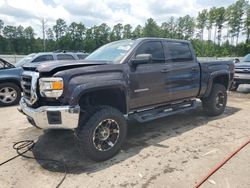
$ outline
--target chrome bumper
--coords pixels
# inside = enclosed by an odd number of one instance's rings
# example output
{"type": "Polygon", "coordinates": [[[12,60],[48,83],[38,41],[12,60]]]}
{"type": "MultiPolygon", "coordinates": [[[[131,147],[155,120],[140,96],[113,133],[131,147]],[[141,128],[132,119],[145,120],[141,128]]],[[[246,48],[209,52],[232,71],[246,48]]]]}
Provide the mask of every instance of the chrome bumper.
{"type": "Polygon", "coordinates": [[[237,79],[242,80],[240,79],[245,80],[250,80],[250,73],[235,73],[234,78],[235,79],[237,79]]]}
{"type": "Polygon", "coordinates": [[[20,107],[19,111],[24,114],[33,122],[34,122],[35,126],[42,129],[56,128],[67,129],[73,129],[77,127],[78,125],[79,116],[80,112],[80,107],[78,106],[73,107],[69,106],[43,106],[35,109],[30,107],[28,107],[23,98],[22,98],[20,102],[20,107]],[[53,115],[57,120],[58,121],[53,121],[53,115]]]}

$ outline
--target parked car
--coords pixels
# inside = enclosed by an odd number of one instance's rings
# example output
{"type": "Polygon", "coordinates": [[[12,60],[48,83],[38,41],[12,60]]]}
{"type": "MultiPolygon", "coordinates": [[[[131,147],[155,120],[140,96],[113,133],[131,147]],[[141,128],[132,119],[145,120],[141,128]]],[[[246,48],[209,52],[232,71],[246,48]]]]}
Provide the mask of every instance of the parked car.
{"type": "Polygon", "coordinates": [[[3,59],[0,58],[0,106],[8,106],[16,104],[20,101],[21,95],[21,88],[20,81],[22,70],[22,68],[18,67],[16,67],[3,59]]]}
{"type": "Polygon", "coordinates": [[[250,84],[250,53],[243,58],[243,60],[235,64],[235,70],[234,81],[230,89],[230,90],[235,91],[237,90],[240,84],[250,84]]]}
{"type": "Polygon", "coordinates": [[[41,52],[39,53],[33,53],[26,56],[15,64],[16,67],[20,67],[27,63],[40,63],[48,61],[63,60],[81,60],[87,57],[88,55],[87,53],[79,52],[41,52]]]}
{"type": "Polygon", "coordinates": [[[102,161],[110,158],[118,153],[125,140],[127,131],[127,119],[135,119],[140,122],[145,122],[196,108],[196,98],[201,99],[204,111],[211,116],[217,116],[224,112],[227,101],[227,90],[233,80],[234,66],[233,61],[222,61],[198,62],[190,42],[182,40],[175,40],[159,38],[142,38],[134,40],[123,40],[110,43],[101,47],[77,64],[69,62],[59,63],[47,63],[34,68],[29,64],[25,64],[21,82],[24,94],[20,102],[20,111],[27,116],[29,122],[36,127],[44,129],[53,128],[63,128],[74,129],[79,144],[87,156],[96,161],[102,161]]]}

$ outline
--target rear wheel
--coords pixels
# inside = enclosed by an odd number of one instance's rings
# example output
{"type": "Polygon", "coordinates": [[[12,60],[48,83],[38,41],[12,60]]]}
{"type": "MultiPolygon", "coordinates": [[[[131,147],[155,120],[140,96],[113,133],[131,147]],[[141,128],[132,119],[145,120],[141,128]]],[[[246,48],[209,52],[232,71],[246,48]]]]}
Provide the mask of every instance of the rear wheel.
{"type": "Polygon", "coordinates": [[[17,104],[20,100],[21,96],[21,89],[16,84],[12,83],[3,83],[1,84],[0,85],[0,105],[3,106],[9,106],[17,104]]]}
{"type": "Polygon", "coordinates": [[[205,98],[202,99],[203,110],[206,111],[204,112],[210,116],[215,116],[219,115],[223,113],[225,109],[227,101],[227,94],[225,86],[224,86],[220,84],[214,84],[211,91],[209,96],[205,98]]]}
{"type": "Polygon", "coordinates": [[[92,109],[87,109],[93,113],[89,114],[85,113],[85,115],[90,117],[84,117],[84,120],[80,122],[80,127],[78,128],[76,133],[78,138],[80,149],[91,159],[95,161],[103,161],[108,159],[112,157],[119,152],[122,145],[126,137],[127,130],[127,126],[126,121],[121,112],[114,108],[109,106],[99,106],[95,107],[92,107],[92,109]]]}

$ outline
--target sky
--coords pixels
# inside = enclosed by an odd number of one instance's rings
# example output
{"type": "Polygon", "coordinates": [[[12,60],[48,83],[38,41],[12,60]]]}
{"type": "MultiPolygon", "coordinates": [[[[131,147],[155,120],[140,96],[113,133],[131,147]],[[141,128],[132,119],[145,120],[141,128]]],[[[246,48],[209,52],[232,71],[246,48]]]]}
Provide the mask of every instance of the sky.
{"type": "Polygon", "coordinates": [[[197,16],[198,12],[205,8],[224,6],[225,7],[235,2],[234,0],[0,0],[0,19],[4,21],[5,25],[21,25],[25,27],[32,26],[39,37],[41,34],[41,19],[46,19],[48,27],[52,27],[58,18],[62,18],[69,24],[74,21],[77,22],[81,22],[89,27],[103,23],[107,23],[110,27],[118,23],[127,24],[134,26],[139,24],[144,25],[145,21],[150,17],[157,21],[159,24],[167,20],[171,16],[177,17],[186,15],[197,16]]]}

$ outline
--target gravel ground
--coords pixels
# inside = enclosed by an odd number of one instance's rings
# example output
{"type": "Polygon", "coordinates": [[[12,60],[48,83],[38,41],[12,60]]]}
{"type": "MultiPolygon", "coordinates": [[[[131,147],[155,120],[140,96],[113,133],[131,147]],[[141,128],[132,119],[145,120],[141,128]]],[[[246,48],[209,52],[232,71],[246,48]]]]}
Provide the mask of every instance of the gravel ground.
{"type": "MultiPolygon", "coordinates": [[[[249,116],[250,108],[250,88],[244,85],[239,88],[239,92],[230,92],[228,104],[224,114],[217,117],[206,117],[203,113],[200,107],[195,110],[143,124],[133,122],[129,122],[129,129],[128,138],[121,152],[114,158],[105,162],[99,163],[95,163],[80,155],[77,148],[74,143],[73,132],[64,130],[52,130],[44,132],[30,126],[23,115],[17,112],[17,106],[5,108],[0,108],[0,146],[1,152],[0,159],[0,163],[17,154],[12,148],[13,143],[21,140],[32,139],[36,140],[36,145],[32,151],[26,154],[38,158],[44,158],[60,160],[66,163],[68,170],[68,176],[60,187],[140,187],[144,188],[149,187],[194,187],[196,182],[208,173],[208,171],[243,143],[250,139],[250,120],[249,116]]],[[[20,157],[0,167],[0,187],[41,187],[45,188],[50,187],[55,187],[60,181],[63,176],[63,169],[62,165],[57,164],[46,161],[31,160],[20,157]]],[[[202,187],[250,187],[250,145],[248,145],[224,166],[204,183],[202,187]]]]}

